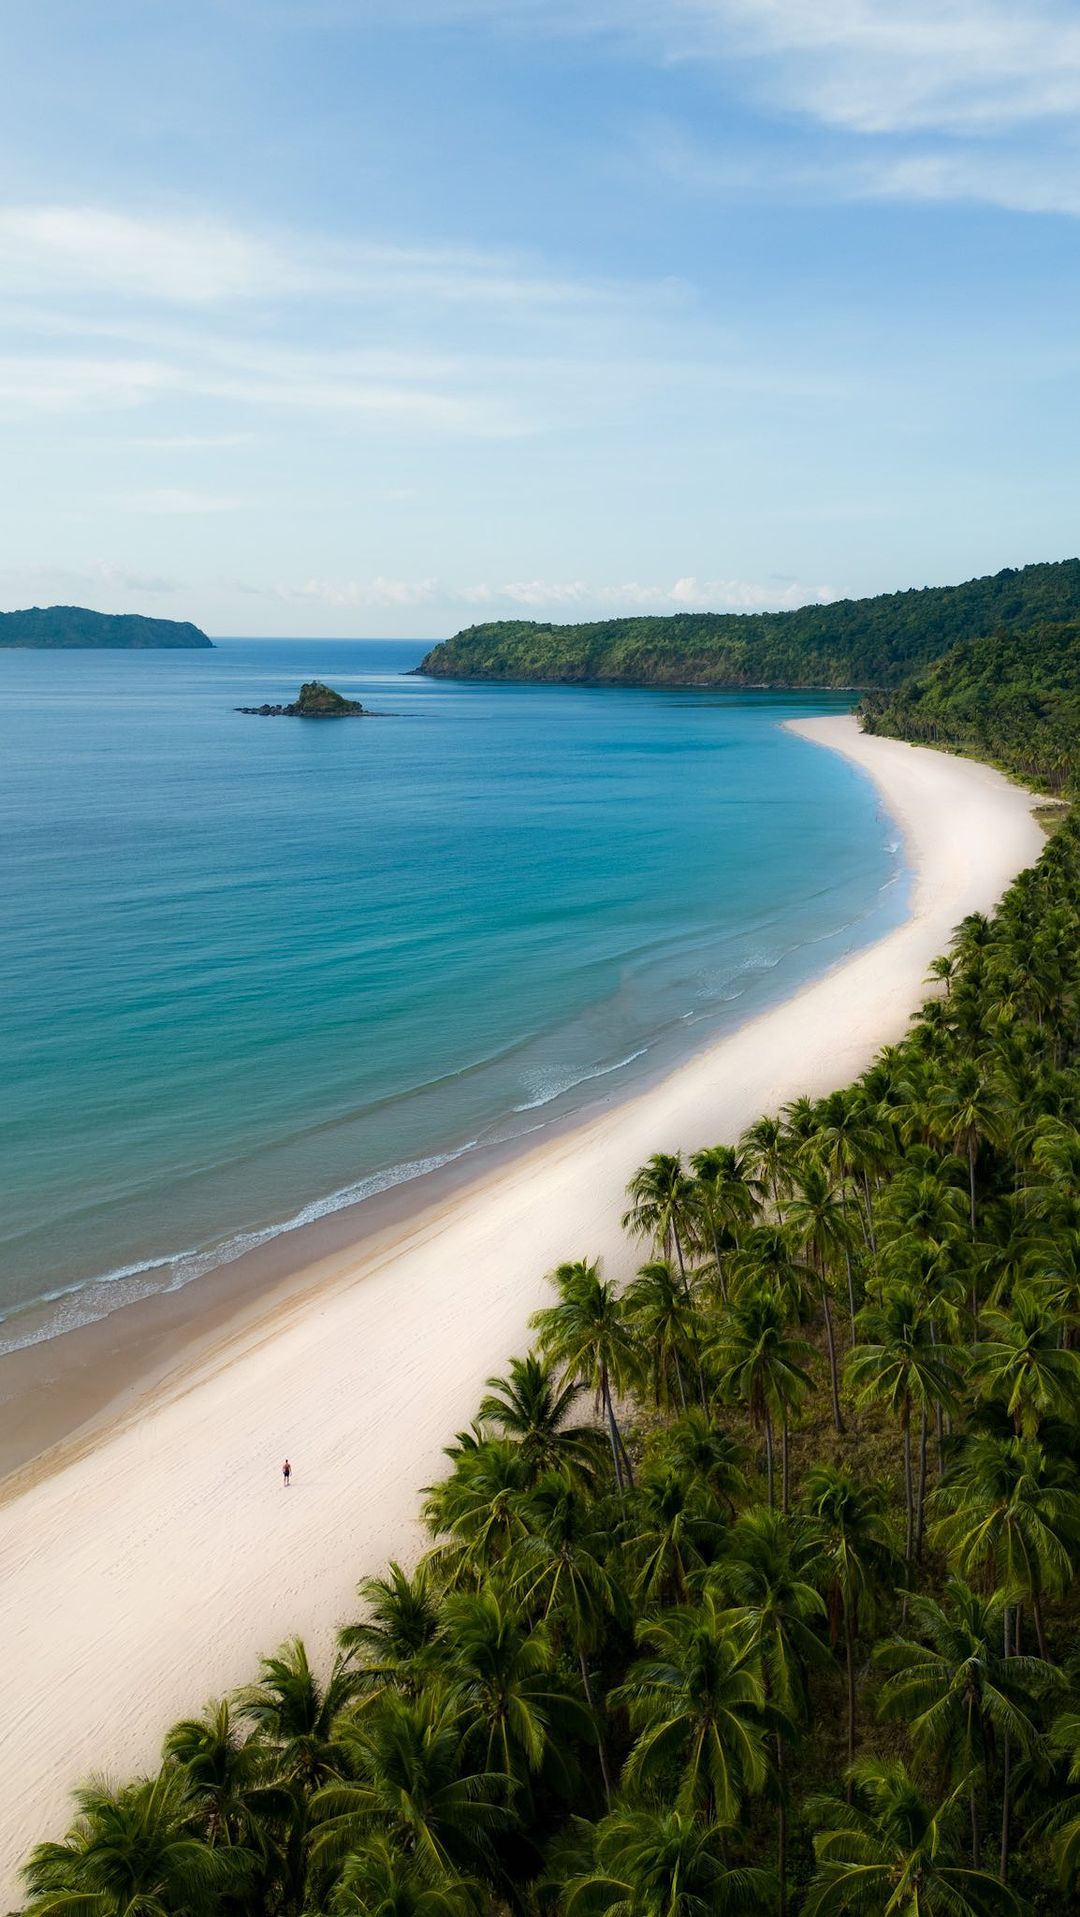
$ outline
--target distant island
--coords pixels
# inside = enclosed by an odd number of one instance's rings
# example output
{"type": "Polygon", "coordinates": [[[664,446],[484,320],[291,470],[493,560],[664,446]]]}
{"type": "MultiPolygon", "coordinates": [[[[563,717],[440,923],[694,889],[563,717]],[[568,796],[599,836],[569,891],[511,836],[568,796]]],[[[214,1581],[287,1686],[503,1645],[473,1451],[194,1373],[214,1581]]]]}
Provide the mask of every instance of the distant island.
{"type": "Polygon", "coordinates": [[[62,606],[36,607],[0,614],[0,647],[17,648],[94,649],[207,649],[213,642],[193,623],[129,614],[105,614],[79,606],[62,606]]]}
{"type": "Polygon", "coordinates": [[[242,706],[235,709],[240,712],[257,716],[297,716],[307,718],[340,718],[352,716],[371,716],[361,703],[347,698],[320,682],[313,681],[302,684],[297,700],[288,704],[263,704],[259,706],[242,706]]]}
{"type": "Polygon", "coordinates": [[[867,690],[887,690],[924,669],[962,641],[1080,618],[1080,559],[1006,570],[953,587],[916,589],[776,613],[644,616],[559,626],[533,621],[497,621],[471,627],[432,648],[417,670],[422,675],[451,678],[642,686],[867,690]]]}

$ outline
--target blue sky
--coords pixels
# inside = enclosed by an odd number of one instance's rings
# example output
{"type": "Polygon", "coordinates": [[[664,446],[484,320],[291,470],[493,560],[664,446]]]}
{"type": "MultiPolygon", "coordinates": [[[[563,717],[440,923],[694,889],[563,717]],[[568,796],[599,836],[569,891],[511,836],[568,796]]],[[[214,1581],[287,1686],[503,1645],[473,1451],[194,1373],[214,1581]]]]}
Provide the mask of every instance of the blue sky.
{"type": "Polygon", "coordinates": [[[539,0],[39,0],[8,12],[0,34],[6,98],[0,126],[0,423],[3,483],[0,606],[67,601],[189,618],[218,634],[437,635],[488,617],[580,618],[638,611],[754,608],[952,580],[1078,551],[1080,387],[1080,12],[1056,0],[539,0]]]}

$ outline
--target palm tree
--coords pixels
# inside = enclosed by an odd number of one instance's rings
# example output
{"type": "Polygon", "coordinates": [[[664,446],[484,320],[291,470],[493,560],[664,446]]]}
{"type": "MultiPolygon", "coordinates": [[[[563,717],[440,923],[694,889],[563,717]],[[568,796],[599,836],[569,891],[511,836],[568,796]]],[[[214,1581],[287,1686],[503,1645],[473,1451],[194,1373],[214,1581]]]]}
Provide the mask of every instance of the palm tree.
{"type": "Polygon", "coordinates": [[[541,1350],[562,1372],[565,1379],[592,1388],[607,1424],[618,1489],[633,1483],[632,1467],[614,1409],[613,1394],[633,1386],[640,1374],[640,1356],[613,1286],[601,1279],[598,1265],[583,1260],[561,1265],[550,1276],[559,1293],[559,1303],[535,1312],[529,1323],[539,1334],[541,1350]]]}
{"type": "Polygon", "coordinates": [[[338,1644],[364,1693],[371,1693],[388,1687],[410,1693],[421,1683],[438,1628],[438,1600],[429,1566],[422,1562],[410,1575],[395,1561],[390,1562],[386,1576],[362,1579],[357,1591],[369,1609],[365,1620],[348,1625],[338,1631],[338,1644]]]}
{"type": "Polygon", "coordinates": [[[482,1771],[503,1773],[515,1781],[519,1801],[527,1796],[530,1778],[541,1771],[563,1796],[569,1795],[577,1776],[572,1754],[574,1745],[596,1743],[592,1717],[557,1675],[555,1650],[545,1626],[524,1624],[511,1601],[488,1586],[479,1592],[448,1596],[443,1608],[440,1635],[444,1673],[454,1690],[468,1734],[468,1747],[482,1771]]]}
{"type": "Polygon", "coordinates": [[[357,1693],[360,1681],[343,1656],[336,1657],[326,1684],[322,1684],[312,1670],[303,1641],[293,1637],[273,1656],[260,1660],[261,1682],[237,1693],[239,1711],[256,1725],[256,1734],[273,1755],[273,1780],[292,1791],[293,1806],[284,1859],[288,1903],[299,1905],[305,1877],[305,1848],[311,1793],[327,1781],[342,1774],[346,1756],[339,1736],[346,1708],[357,1693]]]}
{"type": "Polygon", "coordinates": [[[1061,1347],[1061,1321],[1035,1289],[1025,1286],[1014,1289],[1009,1310],[990,1308],[983,1315],[988,1334],[974,1349],[974,1374],[982,1383],[986,1395],[1004,1402],[1018,1436],[1031,1439],[1037,1437],[1041,1421],[1048,1415],[1074,1416],[1080,1399],[1080,1360],[1075,1351],[1061,1347]]]}
{"type": "Polygon", "coordinates": [[[681,1475],[700,1481],[731,1517],[748,1495],[745,1473],[746,1449],[708,1414],[697,1407],[693,1407],[661,1430],[652,1441],[652,1455],[681,1475]]]}
{"type": "MultiPolygon", "coordinates": [[[[1070,1890],[1080,1869],[1080,1793],[1074,1789],[1070,1796],[1058,1798],[1040,1821],[1041,1829],[1052,1834],[1055,1860],[1063,1887],[1070,1890]]],[[[1048,1743],[1050,1753],[1064,1768],[1066,1786],[1080,1786],[1080,1714],[1065,1711],[1051,1725],[1048,1743]]]]}
{"type": "Polygon", "coordinates": [[[423,1516],[428,1528],[439,1540],[430,1556],[451,1580],[474,1581],[497,1565],[524,1531],[523,1509],[533,1477],[521,1447],[510,1440],[488,1438],[461,1450],[450,1477],[426,1489],[423,1516]]]}
{"type": "Polygon", "coordinates": [[[699,1605],[638,1622],[637,1641],[652,1653],[631,1667],[626,1682],[611,1694],[612,1705],[626,1708],[635,1740],[623,1771],[624,1786],[633,1792],[674,1770],[678,1777],[676,1806],[688,1814],[695,1812],[707,1823],[732,1824],[745,1796],[760,1793],[768,1779],[767,1731],[780,1725],[779,1713],[767,1706],[756,1660],[722,1621],[711,1598],[699,1605]]]}
{"type": "MultiPolygon", "coordinates": [[[[809,1670],[829,1661],[829,1655],[815,1628],[816,1619],[826,1617],[826,1607],[814,1580],[821,1580],[820,1541],[816,1528],[803,1517],[790,1517],[760,1508],[742,1516],[729,1533],[724,1554],[710,1575],[710,1587],[732,1607],[721,1616],[757,1661],[766,1699],[779,1706],[789,1724],[805,1721],[807,1706],[807,1677],[809,1670]]],[[[781,1917],[786,1907],[787,1847],[787,1807],[784,1734],[777,1730],[774,1755],[778,1790],[777,1873],[781,1917]]]]}
{"type": "Polygon", "coordinates": [[[834,1424],[838,1435],[845,1431],[840,1408],[837,1361],[829,1289],[829,1267],[836,1257],[850,1249],[850,1228],[842,1191],[817,1164],[810,1163],[801,1172],[798,1190],[788,1203],[786,1220],[795,1234],[796,1244],[807,1253],[818,1274],[821,1304],[826,1332],[834,1424]]]}
{"type": "Polygon", "coordinates": [[[778,1117],[766,1116],[754,1122],[740,1137],[738,1149],[749,1175],[770,1198],[774,1212],[779,1210],[781,1198],[788,1186],[789,1166],[784,1137],[784,1129],[778,1117]]]}
{"type": "Polygon", "coordinates": [[[720,1510],[713,1494],[700,1482],[660,1463],[647,1468],[629,1506],[625,1525],[625,1554],[633,1570],[632,1595],[643,1605],[686,1601],[690,1577],[710,1562],[720,1544],[723,1528],[720,1510]]]}
{"type": "Polygon", "coordinates": [[[512,1813],[507,1800],[514,1784],[510,1774],[470,1768],[466,1748],[468,1732],[462,1721],[458,1700],[441,1685],[431,1685],[415,1700],[386,1693],[369,1709],[352,1718],[343,1730],[349,1779],[322,1786],[311,1799],[313,1869],[319,1877],[375,1837],[385,1836],[396,1853],[413,1860],[429,1881],[456,1880],[491,1867],[489,1835],[512,1824],[512,1813]]]}
{"type": "Polygon", "coordinates": [[[1039,1695],[1056,1679],[1053,1668],[1039,1659],[1007,1656],[1001,1646],[1005,1601],[1001,1593],[984,1598],[955,1576],[947,1580],[941,1602],[920,1594],[911,1601],[911,1625],[918,1636],[888,1639],[874,1650],[875,1662],[889,1674],[878,1698],[879,1716],[907,1724],[917,1755],[945,1762],[955,1782],[968,1783],[972,1865],[977,1868],[981,1852],[980,1797],[991,1798],[996,1749],[1006,1735],[1016,1749],[1028,1753],[1037,1745],[1038,1729],[1032,1713],[1039,1695]]]}
{"type": "Polygon", "coordinates": [[[570,1917],[601,1917],[610,1911],[616,1917],[757,1917],[771,1902],[776,1892],[771,1874],[757,1867],[730,1868],[725,1856],[723,1831],[677,1809],[635,1808],[622,1804],[589,1833],[591,1852],[587,1866],[560,1885],[559,1907],[570,1917]]]}
{"type": "Polygon", "coordinates": [[[484,1901],[481,1885],[474,1879],[443,1876],[433,1880],[413,1855],[406,1855],[381,1835],[373,1835],[347,1856],[340,1875],[330,1895],[329,1907],[334,1917],[471,1917],[484,1901]]]}
{"type": "Polygon", "coordinates": [[[756,1428],[764,1434],[769,1506],[774,1504],[774,1418],[780,1418],[783,1430],[783,1501],[786,1510],[788,1491],[788,1430],[790,1413],[800,1399],[812,1390],[812,1380],[804,1366],[814,1356],[812,1346],[787,1334],[779,1301],[766,1286],[741,1293],[739,1300],[722,1314],[708,1355],[715,1372],[719,1394],[725,1400],[743,1405],[756,1428]]]}
{"type": "Polygon", "coordinates": [[[209,1705],[201,1718],[180,1721],[169,1730],[163,1744],[163,1760],[180,1768],[199,1799],[199,1828],[209,1845],[242,1845],[258,1858],[264,1874],[270,1865],[270,1835],[274,1825],[287,1822],[294,1803],[289,1792],[274,1781],[271,1752],[258,1739],[239,1737],[228,1700],[209,1705]]]}
{"type": "Polygon", "coordinates": [[[899,1564],[885,1515],[886,1501],[879,1483],[859,1483],[843,1468],[820,1464],[809,1470],[803,1492],[804,1510],[821,1527],[821,1576],[828,1611],[831,1643],[834,1648],[843,1636],[847,1683],[847,1746],[850,1763],[854,1758],[856,1730],[855,1646],[861,1627],[873,1620],[881,1592],[892,1582],[899,1564]]]}
{"type": "Polygon", "coordinates": [[[971,1437],[955,1470],[933,1496],[940,1514],[933,1528],[934,1542],[947,1552],[962,1578],[978,1577],[1004,1592],[1008,1603],[1030,1603],[1041,1658],[1047,1658],[1042,1603],[1045,1594],[1063,1593],[1069,1584],[1080,1543],[1080,1496],[1070,1487],[1071,1472],[1050,1460],[1040,1444],[989,1435],[971,1437]]]}
{"type": "Polygon", "coordinates": [[[813,1840],[818,1865],[804,1905],[804,1917],[843,1917],[843,1913],[881,1913],[883,1917],[1019,1917],[1024,1907],[1010,1890],[991,1875],[959,1863],[955,1834],[964,1786],[958,1786],[936,1811],[927,1806],[901,1761],[865,1758],[849,1768],[850,1802],[840,1793],[819,1795],[808,1801],[805,1814],[819,1826],[813,1840]]]}
{"type": "Polygon", "coordinates": [[[976,1233],[976,1165],[979,1148],[984,1143],[994,1143],[1000,1134],[1002,1116],[1001,1099],[972,1060],[963,1060],[935,1089],[931,1109],[936,1128],[955,1150],[966,1157],[969,1177],[970,1229],[973,1240],[976,1233]]]}
{"type": "Polygon", "coordinates": [[[725,1263],[727,1253],[738,1248],[743,1233],[760,1209],[759,1187],[744,1159],[735,1148],[723,1144],[700,1149],[690,1159],[696,1190],[696,1215],[701,1238],[714,1257],[721,1300],[727,1302],[725,1263]]]}
{"type": "Polygon", "coordinates": [[[683,1411],[688,1408],[683,1365],[696,1365],[693,1337],[693,1307],[687,1304],[686,1287],[667,1260],[653,1260],[644,1265],[622,1294],[622,1309],[631,1332],[648,1356],[656,1407],[673,1401],[673,1385],[683,1411]]]}
{"type": "Polygon", "coordinates": [[[227,1893],[242,1891],[256,1863],[252,1854],[238,1846],[212,1847],[197,1835],[200,1800],[194,1784],[182,1768],[166,1767],[153,1778],[141,1779],[114,1792],[99,1782],[75,1792],[78,1815],[64,1840],[36,1845],[23,1872],[28,1890],[27,1910],[35,1917],[166,1917],[173,1912],[192,1917],[214,1917],[227,1893]]]}
{"type": "Polygon", "coordinates": [[[633,1237],[650,1239],[662,1256],[676,1261],[685,1288],[687,1282],[685,1253],[693,1237],[697,1215],[698,1192],[695,1181],[686,1171],[680,1154],[655,1153],[632,1177],[627,1187],[627,1196],[633,1201],[622,1220],[623,1226],[633,1237]]]}
{"type": "Polygon", "coordinates": [[[525,1512],[526,1531],[506,1566],[510,1588],[528,1615],[541,1618],[557,1646],[566,1641],[577,1657],[585,1699],[596,1728],[601,1773],[609,1802],[611,1793],[603,1726],[591,1683],[588,1659],[602,1640],[609,1621],[625,1619],[628,1608],[623,1588],[605,1561],[611,1535],[602,1527],[603,1513],[573,1482],[552,1473],[535,1488],[525,1512]]]}
{"type": "Polygon", "coordinates": [[[597,1446],[598,1433],[593,1426],[568,1424],[568,1419],[584,1388],[576,1381],[557,1383],[554,1366],[531,1353],[527,1357],[510,1359],[509,1376],[488,1378],[488,1393],[479,1404],[479,1419],[519,1445],[533,1483],[549,1470],[562,1468],[579,1473],[587,1483],[594,1479],[598,1469],[597,1446]]]}
{"type": "Polygon", "coordinates": [[[958,964],[955,954],[937,956],[930,962],[927,975],[928,979],[944,982],[946,990],[946,997],[951,996],[952,983],[957,974],[958,964]]]}
{"type": "Polygon", "coordinates": [[[847,1360],[848,1375],[859,1396],[859,1404],[884,1402],[899,1420],[902,1432],[906,1513],[905,1560],[909,1568],[921,1552],[929,1410],[955,1404],[961,1383],[956,1354],[935,1340],[932,1321],[915,1289],[898,1284],[887,1287],[880,1302],[867,1305],[859,1315],[858,1326],[866,1341],[853,1348],[847,1360]],[[917,1496],[913,1476],[911,1418],[917,1408],[920,1420],[920,1463],[917,1496]]]}
{"type": "Polygon", "coordinates": [[[342,1713],[355,1695],[359,1681],[343,1657],[335,1659],[327,1682],[322,1685],[312,1670],[303,1641],[297,1637],[288,1641],[274,1656],[260,1659],[260,1682],[237,1693],[240,1712],[257,1726],[258,1734],[276,1754],[275,1773],[279,1780],[294,1786],[303,1795],[341,1771],[342,1751],[337,1734],[342,1713]]]}
{"type": "MultiPolygon", "coordinates": [[[[847,1090],[833,1092],[822,1100],[818,1108],[815,1144],[825,1168],[839,1184],[845,1196],[849,1180],[853,1193],[862,1195],[856,1203],[868,1249],[873,1250],[875,1238],[870,1176],[877,1171],[889,1156],[886,1130],[862,1087],[857,1086],[847,1090]]],[[[851,1274],[849,1253],[848,1258],[849,1287],[851,1274]]]]}
{"type": "Polygon", "coordinates": [[[816,1273],[794,1254],[791,1229],[777,1223],[754,1225],[743,1235],[740,1246],[729,1265],[733,1295],[736,1299],[745,1288],[766,1284],[777,1297],[786,1323],[803,1323],[809,1317],[817,1284],[816,1273]]]}

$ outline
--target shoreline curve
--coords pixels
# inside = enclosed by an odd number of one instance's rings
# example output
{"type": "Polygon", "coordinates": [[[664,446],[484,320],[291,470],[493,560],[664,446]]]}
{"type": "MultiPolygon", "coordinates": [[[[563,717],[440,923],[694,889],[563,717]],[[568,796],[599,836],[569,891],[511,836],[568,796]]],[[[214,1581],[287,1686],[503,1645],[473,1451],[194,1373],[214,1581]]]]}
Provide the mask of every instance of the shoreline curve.
{"type": "Polygon", "coordinates": [[[251,1676],[256,1658],[296,1630],[321,1652],[349,1611],[357,1577],[419,1548],[418,1487],[439,1471],[441,1446],[472,1413],[486,1377],[526,1342],[527,1315],[544,1299],[544,1273],[563,1257],[600,1255],[620,1278],[635,1261],[618,1228],[626,1179],[648,1155],[733,1138],[748,1122],[803,1092],[816,1097],[855,1078],[929,994],[925,970],[966,912],[990,909],[1043,843],[1032,796],[984,764],[860,733],[851,715],[786,722],[807,743],[840,752],[870,776],[902,832],[914,886],[905,922],[709,1045],[654,1086],[555,1131],[417,1213],[392,1216],[381,1229],[300,1272],[284,1273],[279,1291],[239,1317],[223,1308],[201,1342],[171,1367],[163,1355],[118,1397],[111,1416],[0,1487],[0,1572],[8,1596],[9,1732],[0,1777],[7,1813],[0,1843],[0,1881],[14,1895],[17,1865],[35,1839],[65,1828],[70,1788],[92,1770],[120,1776],[153,1762],[168,1723],[251,1676]],[[277,1464],[288,1454],[297,1468],[288,1500],[282,1500],[277,1464]]]}

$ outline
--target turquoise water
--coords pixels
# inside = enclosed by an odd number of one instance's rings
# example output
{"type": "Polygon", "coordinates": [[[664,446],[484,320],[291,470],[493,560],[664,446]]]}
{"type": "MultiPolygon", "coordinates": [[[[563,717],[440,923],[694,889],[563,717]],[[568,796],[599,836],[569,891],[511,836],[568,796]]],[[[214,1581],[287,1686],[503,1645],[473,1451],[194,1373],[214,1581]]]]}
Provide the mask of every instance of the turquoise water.
{"type": "Polygon", "coordinates": [[[848,764],[779,730],[782,717],[843,706],[823,698],[447,684],[405,676],[425,650],[421,644],[229,641],[211,653],[0,654],[0,975],[4,981],[0,1141],[0,1345],[34,1339],[148,1290],[185,1281],[265,1236],[489,1142],[531,1130],[676,1058],[708,1034],[755,1011],[901,919],[906,901],[896,832],[867,780],[848,764]],[[234,705],[289,698],[305,677],[322,676],[386,716],[336,725],[241,716],[234,705]]]}

